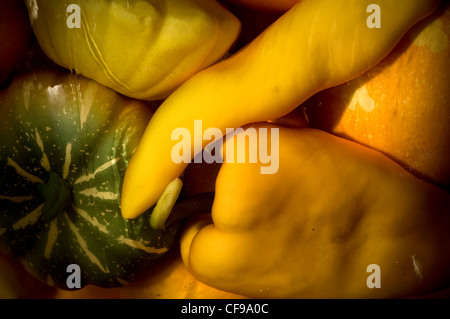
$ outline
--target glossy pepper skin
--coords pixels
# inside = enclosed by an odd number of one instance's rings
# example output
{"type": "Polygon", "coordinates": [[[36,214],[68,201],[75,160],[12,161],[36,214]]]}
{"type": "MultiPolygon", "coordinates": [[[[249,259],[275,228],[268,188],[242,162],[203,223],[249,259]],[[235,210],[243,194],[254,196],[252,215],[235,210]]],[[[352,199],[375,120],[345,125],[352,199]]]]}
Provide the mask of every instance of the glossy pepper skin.
{"type": "Polygon", "coordinates": [[[279,135],[280,166],[277,174],[260,174],[260,163],[223,163],[216,181],[216,192],[211,215],[199,215],[189,221],[181,236],[181,252],[184,263],[195,277],[209,285],[223,290],[259,298],[398,298],[424,294],[448,284],[450,279],[450,236],[448,230],[450,226],[450,195],[441,189],[422,181],[382,154],[355,143],[315,129],[280,128],[279,135]],[[367,281],[373,271],[368,272],[368,266],[373,264],[380,266],[380,288],[368,288],[367,281]]]}
{"type": "Polygon", "coordinates": [[[99,0],[95,1],[79,0],[72,4],[57,0],[26,1],[32,27],[40,46],[53,61],[64,67],[94,80],[120,93],[133,98],[148,100],[164,99],[177,87],[192,75],[219,60],[231,47],[240,31],[240,21],[214,0],[99,0]],[[73,5],[79,6],[79,26],[75,26],[77,9],[73,5]]]}
{"type": "MultiPolygon", "coordinates": [[[[189,129],[192,136],[194,131],[194,120],[202,120],[203,130],[213,127],[225,132],[227,128],[234,128],[250,123],[275,119],[288,113],[318,91],[343,83],[365,72],[387,55],[410,27],[433,12],[440,3],[436,0],[431,1],[415,0],[404,2],[389,0],[376,1],[381,9],[381,28],[368,28],[367,21],[369,15],[367,8],[373,1],[363,0],[304,0],[293,7],[245,48],[229,58],[196,74],[175,91],[162,105],[151,120],[126,172],[122,197],[122,213],[125,218],[135,218],[156,202],[167,184],[182,173],[188,163],[174,163],[171,157],[171,151],[176,142],[171,140],[173,130],[180,127],[189,129]],[[157,180],[162,182],[149,184],[147,180],[157,180]]],[[[210,142],[204,140],[203,147],[210,142]]]]}

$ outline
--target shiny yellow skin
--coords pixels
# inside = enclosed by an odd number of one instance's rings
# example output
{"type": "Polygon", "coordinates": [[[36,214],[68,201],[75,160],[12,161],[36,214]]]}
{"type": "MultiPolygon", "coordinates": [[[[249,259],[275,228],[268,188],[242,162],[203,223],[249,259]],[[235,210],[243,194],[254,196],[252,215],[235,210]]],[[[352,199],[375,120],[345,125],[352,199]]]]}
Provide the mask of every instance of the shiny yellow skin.
{"type": "Polygon", "coordinates": [[[211,215],[197,216],[189,221],[181,235],[181,252],[184,263],[194,276],[207,284],[219,289],[258,298],[400,298],[428,293],[450,283],[450,233],[450,194],[415,177],[395,162],[380,153],[322,131],[308,128],[279,128],[280,166],[277,174],[260,174],[260,163],[223,163],[216,181],[216,192],[211,215]],[[368,288],[366,282],[371,273],[366,270],[370,264],[379,264],[381,288],[368,288]]]}
{"type": "Polygon", "coordinates": [[[71,15],[75,12],[67,9],[68,3],[60,0],[37,0],[27,2],[30,19],[40,46],[51,59],[58,64],[99,82],[125,95],[135,98],[149,100],[166,98],[173,90],[198,71],[212,64],[222,57],[232,46],[240,31],[240,21],[214,0],[121,0],[117,1],[103,0],[97,1],[81,0],[70,2],[81,7],[81,28],[69,28],[66,21],[73,22],[71,15]]]}
{"type": "MultiPolygon", "coordinates": [[[[131,161],[126,173],[122,196],[122,213],[125,218],[135,218],[155,203],[168,183],[181,174],[187,165],[173,163],[170,152],[177,141],[170,140],[172,131],[180,127],[189,129],[193,135],[194,120],[202,120],[204,130],[208,128],[219,128],[223,133],[228,128],[234,128],[250,123],[272,120],[285,115],[318,91],[343,83],[367,71],[387,55],[410,27],[433,12],[439,6],[439,1],[410,0],[406,1],[384,0],[377,1],[381,9],[382,26],[378,29],[368,29],[366,21],[370,14],[366,12],[367,6],[374,2],[369,0],[304,0],[293,7],[245,48],[229,58],[198,73],[187,81],[165,100],[152,119],[131,161]],[[148,183],[155,179],[159,183],[148,183]]],[[[210,142],[204,140],[203,147],[210,142]]]]}
{"type": "Polygon", "coordinates": [[[359,143],[380,151],[386,154],[420,177],[450,190],[450,92],[449,88],[450,78],[450,7],[450,1],[445,1],[433,14],[411,28],[401,41],[389,55],[372,69],[351,81],[323,91],[308,99],[303,105],[311,126],[354,140],[359,143]]]}

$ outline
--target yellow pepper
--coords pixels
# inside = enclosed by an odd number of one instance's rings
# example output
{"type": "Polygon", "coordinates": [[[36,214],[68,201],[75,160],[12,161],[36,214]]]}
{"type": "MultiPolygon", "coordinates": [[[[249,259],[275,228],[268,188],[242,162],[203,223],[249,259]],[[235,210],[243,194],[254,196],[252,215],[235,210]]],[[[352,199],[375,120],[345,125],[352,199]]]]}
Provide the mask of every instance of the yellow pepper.
{"type": "Polygon", "coordinates": [[[211,215],[197,215],[188,221],[181,236],[181,252],[184,263],[196,278],[218,289],[257,298],[395,298],[426,294],[450,283],[450,236],[448,230],[450,226],[450,195],[442,189],[418,179],[389,158],[378,152],[319,130],[307,128],[279,128],[279,169],[277,174],[260,174],[261,163],[223,163],[216,181],[216,192],[211,215]]]}
{"type": "MultiPolygon", "coordinates": [[[[433,12],[439,4],[438,0],[427,1],[419,0],[398,1],[390,0],[303,0],[292,8],[247,46],[231,57],[194,75],[165,100],[152,119],[128,167],[124,181],[122,197],[122,213],[125,218],[134,218],[156,203],[166,186],[183,172],[188,163],[175,163],[170,156],[175,142],[171,140],[171,133],[178,128],[186,128],[194,135],[194,120],[202,120],[203,131],[209,128],[217,128],[224,132],[229,128],[235,128],[250,123],[275,119],[288,113],[316,92],[345,82],[365,72],[387,55],[410,27],[433,12]],[[379,13],[380,28],[371,24],[379,13]],[[372,10],[370,4],[378,4],[378,10],[372,10]]],[[[203,147],[210,141],[204,140],[203,147]]]]}
{"type": "Polygon", "coordinates": [[[219,60],[231,48],[239,33],[241,24],[235,17],[215,0],[145,0],[121,1],[99,0],[95,1],[79,0],[74,3],[57,0],[26,1],[32,27],[41,48],[57,64],[81,74],[132,98],[151,100],[166,98],[172,91],[192,75],[219,60]]]}

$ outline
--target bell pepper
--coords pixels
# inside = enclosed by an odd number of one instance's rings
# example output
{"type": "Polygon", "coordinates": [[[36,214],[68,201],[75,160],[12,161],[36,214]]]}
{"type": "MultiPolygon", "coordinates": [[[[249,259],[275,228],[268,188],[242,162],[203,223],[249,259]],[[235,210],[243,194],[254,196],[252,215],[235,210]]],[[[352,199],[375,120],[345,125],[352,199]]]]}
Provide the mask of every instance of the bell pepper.
{"type": "MultiPolygon", "coordinates": [[[[181,236],[181,252],[184,263],[197,279],[219,289],[256,298],[397,298],[426,294],[450,283],[450,236],[448,230],[450,226],[450,194],[441,189],[418,178],[381,153],[325,132],[309,128],[281,128],[279,132],[279,171],[275,174],[260,174],[261,163],[223,163],[216,181],[216,191],[211,215],[197,215],[187,222],[181,236]]],[[[270,124],[254,126],[271,128],[270,124]]]]}
{"type": "Polygon", "coordinates": [[[220,59],[232,46],[240,31],[240,21],[215,0],[162,0],[118,1],[102,0],[94,1],[80,0],[73,4],[57,0],[37,0],[26,2],[34,33],[42,49],[57,64],[81,74],[132,98],[149,100],[164,99],[178,86],[195,73],[220,59]]]}
{"type": "MultiPolygon", "coordinates": [[[[436,0],[431,1],[415,0],[405,2],[378,0],[381,18],[381,28],[370,25],[371,13],[367,13],[370,2],[358,0],[303,0],[289,10],[247,46],[232,56],[194,75],[165,100],[150,122],[131,160],[125,176],[122,195],[122,215],[126,218],[134,218],[156,203],[167,184],[182,173],[188,163],[175,163],[170,156],[175,142],[171,140],[171,133],[178,128],[186,128],[194,135],[194,120],[202,120],[203,131],[209,128],[217,128],[224,132],[229,128],[236,128],[249,123],[272,120],[287,114],[316,92],[345,82],[363,73],[375,65],[390,52],[410,27],[433,12],[440,3],[436,0]],[[149,180],[158,180],[158,183],[148,183],[149,180]]],[[[203,148],[210,141],[203,140],[203,148]]]]}

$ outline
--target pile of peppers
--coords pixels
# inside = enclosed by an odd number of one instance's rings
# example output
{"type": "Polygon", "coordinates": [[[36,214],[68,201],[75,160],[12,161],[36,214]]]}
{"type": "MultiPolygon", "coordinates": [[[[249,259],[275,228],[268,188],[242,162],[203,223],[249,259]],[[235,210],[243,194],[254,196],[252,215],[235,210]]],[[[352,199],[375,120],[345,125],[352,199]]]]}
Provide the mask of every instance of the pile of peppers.
{"type": "MultiPolygon", "coordinates": [[[[438,0],[410,0],[402,2],[391,0],[301,0],[281,14],[279,18],[245,46],[191,76],[164,99],[151,119],[127,169],[121,195],[122,218],[134,219],[153,206],[161,204],[158,200],[186,175],[190,166],[209,147],[213,137],[219,142],[214,154],[234,154],[230,157],[225,156],[213,181],[214,200],[209,214],[199,214],[186,218],[180,237],[179,250],[184,269],[198,281],[220,291],[250,298],[404,298],[423,295],[448,288],[450,283],[450,192],[421,179],[387,156],[356,143],[310,127],[298,107],[316,93],[352,80],[375,66],[389,54],[410,28],[432,14],[442,3],[438,0]],[[172,133],[181,128],[191,136],[210,137],[186,143],[191,152],[186,161],[173,161],[173,151],[178,142],[172,133]],[[268,161],[261,156],[250,162],[251,154],[263,152],[261,141],[266,141],[265,152],[272,151],[272,160],[277,159],[275,172],[261,174],[268,161]],[[381,14],[381,26],[370,22],[372,3],[381,14]],[[250,130],[259,143],[254,149],[250,143],[238,144],[237,140],[245,140],[250,130]],[[239,152],[247,154],[247,160],[239,159],[239,152]],[[236,129],[236,134],[226,135],[229,128],[236,129]]],[[[211,185],[211,178],[199,181],[211,185]]]]}
{"type": "MultiPolygon", "coordinates": [[[[215,196],[211,216],[197,216],[188,222],[181,238],[181,252],[184,263],[196,278],[216,288],[252,297],[264,298],[397,298],[423,294],[445,287],[450,279],[449,193],[438,187],[424,182],[384,155],[322,132],[307,128],[288,128],[279,126],[279,171],[272,175],[260,174],[261,162],[252,163],[224,162],[215,183],[215,196]]],[[[148,180],[165,180],[167,185],[183,173],[189,163],[176,163],[170,158],[174,143],[171,133],[178,127],[187,128],[193,136],[213,127],[225,133],[227,128],[241,127],[266,128],[264,135],[270,131],[267,122],[282,118],[315,93],[350,80],[372,68],[388,54],[411,27],[432,13],[439,5],[439,1],[410,1],[403,3],[387,0],[376,1],[382,11],[382,27],[368,28],[368,1],[350,1],[304,0],[295,5],[247,46],[227,59],[196,74],[164,101],[151,120],[126,173],[122,196],[122,213],[125,218],[133,218],[155,203],[164,189],[164,184],[148,184],[148,180]],[[204,130],[197,132],[193,124],[200,119],[204,130]]],[[[212,140],[203,139],[203,149],[212,140]]],[[[197,147],[192,140],[191,150],[197,147]]]]}

